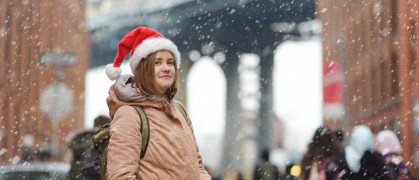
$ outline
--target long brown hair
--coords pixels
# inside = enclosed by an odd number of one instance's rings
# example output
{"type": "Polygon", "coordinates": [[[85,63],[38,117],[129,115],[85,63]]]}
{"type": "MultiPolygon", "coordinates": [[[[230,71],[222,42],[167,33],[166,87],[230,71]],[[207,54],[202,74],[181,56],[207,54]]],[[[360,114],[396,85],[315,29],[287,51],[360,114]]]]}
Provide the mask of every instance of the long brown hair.
{"type": "MultiPolygon", "coordinates": [[[[135,83],[138,88],[142,94],[149,96],[157,94],[163,94],[159,88],[158,87],[155,81],[155,75],[154,71],[155,67],[156,53],[152,53],[154,54],[151,54],[141,61],[137,67],[134,72],[134,77],[135,83]]],[[[178,74],[176,61],[174,61],[175,73],[175,78],[174,82],[171,87],[167,89],[164,93],[169,99],[173,99],[177,92],[178,86],[178,74]]],[[[173,54],[169,51],[172,55],[173,57],[173,54]]]]}
{"type": "Polygon", "coordinates": [[[324,126],[320,126],[322,127],[317,128],[313,136],[311,141],[308,145],[308,150],[304,155],[302,159],[300,164],[302,169],[301,179],[305,180],[309,179],[310,171],[314,162],[319,161],[322,165],[328,158],[332,158],[344,150],[341,143],[334,133],[324,126]]]}

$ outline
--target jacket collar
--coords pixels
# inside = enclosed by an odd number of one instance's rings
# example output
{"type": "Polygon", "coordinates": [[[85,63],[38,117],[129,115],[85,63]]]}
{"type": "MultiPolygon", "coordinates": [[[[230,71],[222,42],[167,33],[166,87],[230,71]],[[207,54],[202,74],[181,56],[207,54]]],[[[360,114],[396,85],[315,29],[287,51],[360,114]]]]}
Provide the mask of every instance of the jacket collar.
{"type": "Polygon", "coordinates": [[[166,113],[169,117],[173,117],[174,116],[172,112],[175,106],[174,105],[174,100],[169,100],[169,102],[162,96],[161,95],[159,99],[157,98],[153,100],[146,100],[137,102],[133,102],[121,101],[116,94],[113,86],[111,86],[109,90],[109,95],[107,99],[107,102],[109,110],[109,114],[112,119],[114,115],[119,107],[124,106],[139,106],[143,107],[148,108],[148,107],[157,109],[162,111],[166,113]]]}

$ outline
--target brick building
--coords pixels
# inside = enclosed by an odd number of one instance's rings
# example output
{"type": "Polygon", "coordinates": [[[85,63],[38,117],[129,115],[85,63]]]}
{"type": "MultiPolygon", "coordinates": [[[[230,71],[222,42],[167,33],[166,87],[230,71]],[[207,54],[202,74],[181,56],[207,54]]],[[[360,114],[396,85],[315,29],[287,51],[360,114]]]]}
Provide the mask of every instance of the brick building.
{"type": "Polygon", "coordinates": [[[25,149],[35,148],[39,154],[42,148],[47,149],[56,144],[60,151],[51,159],[63,161],[65,149],[65,138],[69,132],[84,127],[84,93],[85,73],[89,64],[89,40],[85,20],[85,2],[77,0],[56,1],[44,0],[2,0],[0,4],[0,128],[0,164],[16,163],[21,160],[25,154],[25,149]],[[74,65],[58,67],[47,65],[43,58],[48,57],[52,58],[51,64],[63,60],[63,54],[71,55],[74,65]],[[50,91],[54,84],[62,88],[50,91]],[[54,118],[57,123],[51,123],[54,118]],[[61,96],[55,98],[57,94],[61,96]]]}
{"type": "Polygon", "coordinates": [[[353,0],[338,0],[334,1],[318,0],[318,17],[323,23],[323,54],[325,62],[336,61],[343,65],[344,79],[344,101],[346,112],[341,124],[350,131],[354,125],[364,124],[369,126],[375,134],[382,129],[390,129],[400,132],[399,137],[402,143],[404,160],[409,162],[410,166],[415,167],[415,174],[418,175],[419,159],[419,123],[414,120],[419,118],[419,68],[419,2],[403,0],[373,0],[369,1],[353,0]]]}

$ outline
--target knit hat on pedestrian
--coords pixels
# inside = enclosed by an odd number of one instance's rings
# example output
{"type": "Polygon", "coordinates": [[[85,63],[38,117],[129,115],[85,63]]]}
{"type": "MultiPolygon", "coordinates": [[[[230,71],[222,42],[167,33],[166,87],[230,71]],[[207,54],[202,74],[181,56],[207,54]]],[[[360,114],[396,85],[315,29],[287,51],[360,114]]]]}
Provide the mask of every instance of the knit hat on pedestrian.
{"type": "Polygon", "coordinates": [[[170,51],[173,55],[175,59],[177,64],[178,69],[180,65],[180,53],[177,48],[177,47],[171,40],[167,39],[162,35],[156,31],[152,29],[145,27],[139,27],[127,34],[119,43],[118,47],[118,51],[113,64],[108,64],[105,68],[106,73],[110,80],[115,80],[121,75],[122,71],[120,67],[124,59],[128,54],[131,50],[130,67],[133,74],[136,68],[137,68],[141,61],[151,54],[156,52],[160,50],[166,50],[170,51]]]}
{"type": "Polygon", "coordinates": [[[402,149],[401,144],[397,136],[393,131],[389,130],[384,130],[380,132],[376,135],[377,149],[382,155],[385,155],[389,153],[396,153],[400,154],[402,153],[402,149]]]}
{"type": "Polygon", "coordinates": [[[347,163],[350,170],[355,173],[359,172],[361,165],[361,160],[363,156],[366,151],[369,151],[374,149],[373,139],[373,135],[371,131],[368,126],[362,125],[356,127],[352,133],[351,138],[348,145],[346,146],[345,151],[345,159],[347,163]]]}

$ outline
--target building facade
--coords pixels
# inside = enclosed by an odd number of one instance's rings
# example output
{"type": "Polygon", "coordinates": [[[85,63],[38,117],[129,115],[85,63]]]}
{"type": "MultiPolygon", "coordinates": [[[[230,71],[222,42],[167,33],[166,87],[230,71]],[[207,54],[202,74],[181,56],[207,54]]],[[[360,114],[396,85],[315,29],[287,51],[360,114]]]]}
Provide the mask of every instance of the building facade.
{"type": "Polygon", "coordinates": [[[334,1],[318,0],[317,15],[322,22],[323,28],[323,52],[324,62],[336,61],[342,65],[344,80],[343,97],[344,95],[345,114],[340,123],[347,131],[351,131],[354,126],[362,124],[367,125],[376,133],[383,129],[391,129],[399,133],[403,149],[403,158],[415,171],[418,176],[419,158],[419,125],[418,121],[419,93],[419,1],[381,0],[364,1],[358,0],[340,0],[334,1]]]}
{"type": "Polygon", "coordinates": [[[32,154],[41,155],[45,152],[53,152],[51,156],[45,155],[46,160],[64,160],[66,148],[65,138],[70,132],[84,127],[84,93],[85,73],[89,65],[89,37],[86,29],[85,14],[85,2],[77,0],[58,1],[40,0],[31,1],[25,0],[5,0],[0,2],[0,52],[0,164],[16,163],[23,160],[32,154]]]}

